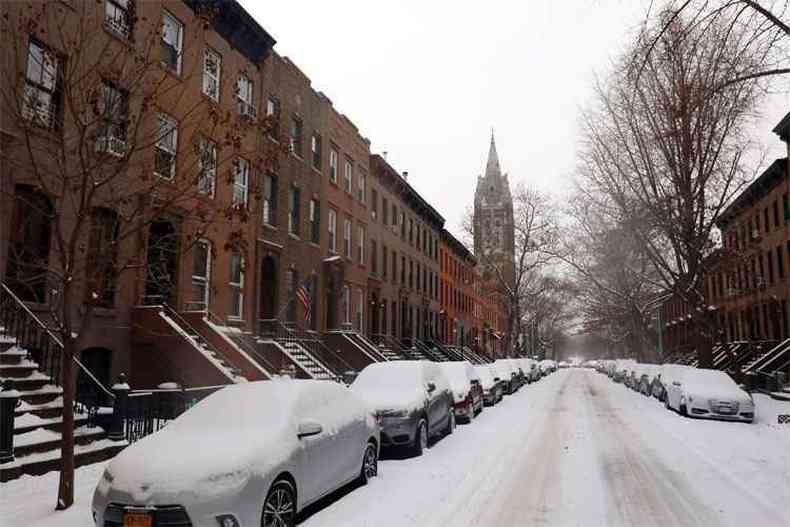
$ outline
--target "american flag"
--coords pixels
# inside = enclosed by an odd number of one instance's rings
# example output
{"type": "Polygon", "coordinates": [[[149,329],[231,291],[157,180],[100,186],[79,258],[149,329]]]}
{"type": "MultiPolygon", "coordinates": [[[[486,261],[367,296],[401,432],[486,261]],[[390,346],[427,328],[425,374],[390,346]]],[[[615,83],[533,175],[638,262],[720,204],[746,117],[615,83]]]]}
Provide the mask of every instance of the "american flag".
{"type": "Polygon", "coordinates": [[[310,322],[311,316],[311,295],[308,287],[309,285],[302,284],[296,291],[296,296],[303,306],[304,308],[304,321],[306,324],[310,322]]]}

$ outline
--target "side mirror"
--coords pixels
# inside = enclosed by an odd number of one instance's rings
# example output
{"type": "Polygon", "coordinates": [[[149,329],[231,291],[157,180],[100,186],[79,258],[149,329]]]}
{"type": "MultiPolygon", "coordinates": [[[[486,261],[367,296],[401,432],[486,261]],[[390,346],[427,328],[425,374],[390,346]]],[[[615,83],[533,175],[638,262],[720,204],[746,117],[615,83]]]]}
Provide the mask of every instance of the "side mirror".
{"type": "Polygon", "coordinates": [[[433,382],[429,382],[427,385],[427,389],[428,393],[431,393],[435,391],[436,390],[436,386],[433,382]]]}
{"type": "Polygon", "coordinates": [[[502,380],[498,377],[495,377],[494,380],[495,383],[497,383],[501,381],[502,380]]]}
{"type": "Polygon", "coordinates": [[[471,385],[479,385],[480,383],[480,381],[476,379],[473,379],[469,382],[471,382],[471,385]]]}
{"type": "Polygon", "coordinates": [[[681,383],[679,381],[673,381],[673,383],[671,383],[675,386],[679,386],[677,387],[681,386],[681,383]]]}
{"type": "Polygon", "coordinates": [[[306,420],[298,424],[297,437],[300,439],[311,436],[319,434],[323,431],[321,424],[316,421],[312,420],[306,420]]]}

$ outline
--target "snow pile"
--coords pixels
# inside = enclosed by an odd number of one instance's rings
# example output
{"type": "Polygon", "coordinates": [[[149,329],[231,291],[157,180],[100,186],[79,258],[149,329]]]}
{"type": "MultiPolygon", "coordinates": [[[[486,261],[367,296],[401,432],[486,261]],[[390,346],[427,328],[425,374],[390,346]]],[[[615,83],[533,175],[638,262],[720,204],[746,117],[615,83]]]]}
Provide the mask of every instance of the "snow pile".
{"type": "Polygon", "coordinates": [[[427,382],[433,382],[438,390],[449,389],[447,381],[438,369],[437,364],[426,361],[390,361],[371,364],[363,369],[351,385],[351,390],[367,403],[373,411],[396,410],[403,410],[412,411],[423,407],[425,403],[427,382]]]}
{"type": "Polygon", "coordinates": [[[494,379],[495,376],[493,372],[493,368],[488,365],[479,365],[475,366],[475,370],[479,377],[480,382],[483,389],[487,391],[493,389],[495,384],[494,379]]]}
{"type": "Polygon", "coordinates": [[[438,364],[448,381],[453,395],[454,402],[458,403],[465,400],[471,388],[471,382],[475,377],[475,370],[469,362],[465,361],[458,361],[454,362],[443,362],[438,364]]]}

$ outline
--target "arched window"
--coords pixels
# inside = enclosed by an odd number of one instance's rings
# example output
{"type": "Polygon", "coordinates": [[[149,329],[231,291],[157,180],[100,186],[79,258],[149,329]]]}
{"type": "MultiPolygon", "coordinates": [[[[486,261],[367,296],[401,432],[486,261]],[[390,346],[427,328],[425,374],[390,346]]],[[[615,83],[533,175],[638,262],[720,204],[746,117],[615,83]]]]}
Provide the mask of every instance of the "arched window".
{"type": "Polygon", "coordinates": [[[92,211],[86,271],[87,282],[86,293],[86,302],[97,306],[109,308],[114,306],[117,277],[117,244],[119,224],[118,216],[114,211],[104,208],[96,208],[92,211]]]}
{"type": "Polygon", "coordinates": [[[46,279],[49,267],[49,256],[53,208],[49,198],[28,185],[19,185],[15,188],[14,208],[10,238],[6,279],[13,292],[23,300],[42,303],[46,301],[46,279]]]}

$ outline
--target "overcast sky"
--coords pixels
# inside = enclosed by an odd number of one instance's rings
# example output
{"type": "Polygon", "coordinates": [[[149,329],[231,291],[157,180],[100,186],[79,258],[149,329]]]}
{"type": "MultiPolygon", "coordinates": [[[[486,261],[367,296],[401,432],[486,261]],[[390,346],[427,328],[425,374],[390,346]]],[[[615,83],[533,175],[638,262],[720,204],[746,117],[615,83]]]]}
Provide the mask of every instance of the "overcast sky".
{"type": "MultiPolygon", "coordinates": [[[[337,0],[329,3],[316,0],[239,0],[277,41],[275,49],[298,65],[312,80],[314,89],[326,92],[338,110],[346,114],[371,141],[372,153],[388,152],[388,160],[399,171],[408,170],[410,183],[445,217],[447,228],[459,235],[463,213],[472,204],[477,175],[484,170],[491,128],[494,127],[502,168],[510,174],[511,186],[520,181],[562,195],[572,179],[575,160],[579,109],[589,100],[594,73],[605,74],[611,60],[634,33],[645,16],[646,0],[490,0],[477,2],[434,0],[337,0]]],[[[770,160],[782,154],[781,144],[770,130],[790,107],[790,95],[776,95],[767,106],[757,134],[768,150],[770,160]]]]}

